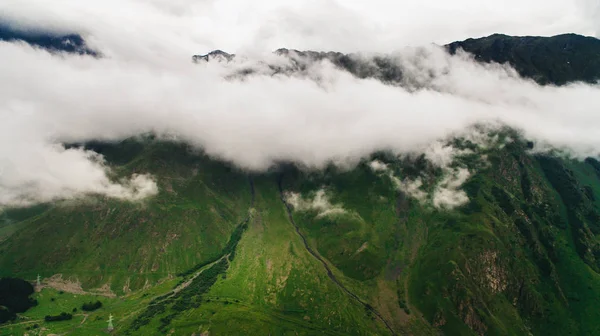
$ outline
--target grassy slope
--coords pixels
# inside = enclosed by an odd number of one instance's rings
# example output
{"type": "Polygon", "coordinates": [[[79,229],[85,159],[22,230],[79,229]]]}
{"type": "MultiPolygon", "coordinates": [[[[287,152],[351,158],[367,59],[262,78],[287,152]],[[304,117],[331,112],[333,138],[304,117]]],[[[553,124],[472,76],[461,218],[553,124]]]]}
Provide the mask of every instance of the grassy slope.
{"type": "Polygon", "coordinates": [[[53,205],[48,211],[12,226],[20,226],[5,241],[0,243],[0,275],[12,275],[33,279],[39,272],[44,278],[59,273],[78,278],[85,288],[98,287],[110,282],[113,291],[120,293],[127,292],[127,285],[131,290],[141,288],[146,282],[153,283],[160,279],[176,274],[216,255],[221,251],[233,229],[247,212],[250,199],[250,191],[247,178],[224,165],[189,154],[184,146],[153,142],[141,155],[136,155],[118,169],[118,173],[147,172],[160,176],[159,182],[160,195],[142,204],[134,204],[104,199],[94,199],[86,203],[77,202],[53,205]]]}
{"type": "MultiPolygon", "coordinates": [[[[566,207],[562,198],[552,187],[538,161],[523,153],[523,148],[514,147],[490,155],[493,167],[473,178],[471,197],[476,199],[481,211],[467,215],[465,210],[453,220],[437,221],[435,235],[430,235],[427,245],[421,250],[420,257],[415,266],[415,276],[411,281],[411,296],[417,300],[417,305],[429,321],[440,326],[445,333],[522,334],[528,332],[539,335],[597,334],[600,327],[598,311],[591,308],[598,306],[600,278],[576,252],[570,223],[564,212],[566,207]],[[501,285],[503,291],[494,289],[492,279],[501,285]],[[527,178],[530,183],[522,183],[527,178]]],[[[557,160],[561,166],[576,166],[583,170],[582,163],[557,160]]],[[[600,181],[588,175],[589,181],[597,187],[600,181]]]]}
{"type": "Polygon", "coordinates": [[[213,302],[205,304],[174,321],[171,326],[183,334],[201,330],[208,331],[215,335],[248,334],[309,334],[322,333],[338,335],[346,334],[368,335],[384,333],[382,326],[368,316],[363,307],[354,302],[328,279],[322,266],[308,254],[292,225],[288,220],[273,178],[258,178],[256,182],[257,191],[254,215],[240,243],[236,256],[229,269],[225,278],[216,283],[206,297],[213,302]],[[222,304],[226,300],[231,304],[222,304]]]}
{"type": "MultiPolygon", "coordinates": [[[[239,334],[331,334],[384,335],[390,333],[373,312],[380,314],[398,334],[461,334],[518,335],[530,332],[537,335],[598,334],[600,316],[596,308],[600,297],[600,279],[597,272],[594,212],[600,204],[600,177],[593,164],[560,159],[550,162],[527,154],[525,144],[518,142],[503,149],[487,149],[490,166],[478,169],[465,188],[473,202],[455,211],[437,211],[396,192],[389,177],[373,173],[364,163],[347,172],[331,168],[322,173],[304,173],[285,168],[284,173],[254,176],[254,198],[246,176],[201,156],[190,155],[168,144],[154,143],[141,151],[126,151],[133,159],[120,161],[118,172],[149,171],[160,176],[161,195],[141,206],[105,200],[86,205],[53,207],[14,224],[16,230],[1,243],[3,272],[33,278],[38,271],[44,276],[58,273],[79,278],[86,288],[97,287],[109,281],[119,298],[103,298],[105,306],[92,314],[81,325],[82,314],[67,322],[38,323],[51,331],[81,335],[94,334],[106,326],[108,312],[116,316],[115,325],[119,334],[186,334],[209,331],[212,335],[239,334]],[[297,191],[308,196],[325,187],[331,203],[342,205],[348,212],[334,216],[320,216],[314,211],[293,211],[293,219],[310,247],[328,266],[339,285],[328,276],[324,265],[309,253],[289,218],[278,188],[278,179],[284,189],[297,191]],[[66,258],[45,255],[50,251],[60,251],[71,245],[80,247],[69,251],[66,258]],[[149,315],[148,323],[132,329],[144,314],[159,306],[165,308],[149,315]],[[176,285],[196,276],[181,294],[169,294],[176,285]],[[214,261],[180,278],[175,275],[205,261],[214,261]],[[237,235],[235,229],[250,212],[248,226],[237,235]],[[122,287],[128,280],[133,293],[123,296],[122,287]],[[174,234],[178,236],[166,246],[163,240],[174,234]],[[158,261],[154,273],[148,260],[158,261]],[[148,278],[153,286],[140,289],[148,278]],[[114,214],[103,215],[107,208],[114,208],[114,214]],[[139,225],[139,218],[147,218],[145,225],[139,225]],[[239,238],[239,245],[226,243],[239,238]],[[77,245],[82,236],[86,244],[77,245]]],[[[41,304],[23,315],[35,322],[47,314],[56,314],[96,298],[88,295],[58,294],[49,288],[36,295],[41,304]]],[[[416,164],[383,157],[398,176],[412,175],[416,164]]],[[[32,323],[1,327],[17,334],[32,323]]],[[[417,170],[430,172],[435,181],[438,171],[426,165],[417,170]]],[[[119,155],[104,151],[116,163],[119,155]]],[[[473,166],[467,157],[462,159],[462,164],[473,166]]]]}

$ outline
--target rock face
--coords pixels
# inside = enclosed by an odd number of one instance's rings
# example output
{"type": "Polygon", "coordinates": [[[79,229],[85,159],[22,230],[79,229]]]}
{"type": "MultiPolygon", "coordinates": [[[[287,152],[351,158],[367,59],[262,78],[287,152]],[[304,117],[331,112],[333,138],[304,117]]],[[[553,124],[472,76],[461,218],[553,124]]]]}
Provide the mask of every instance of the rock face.
{"type": "Polygon", "coordinates": [[[192,60],[194,63],[214,61],[219,62],[228,62],[232,60],[235,56],[234,54],[230,54],[221,50],[214,50],[207,54],[203,55],[196,55],[192,56],[192,60]]]}

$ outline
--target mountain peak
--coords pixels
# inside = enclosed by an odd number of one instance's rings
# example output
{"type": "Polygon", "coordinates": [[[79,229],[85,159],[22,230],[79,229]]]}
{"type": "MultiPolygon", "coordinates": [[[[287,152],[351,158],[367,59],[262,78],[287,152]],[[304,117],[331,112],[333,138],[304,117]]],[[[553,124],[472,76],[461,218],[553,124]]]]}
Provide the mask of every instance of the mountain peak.
{"type": "Polygon", "coordinates": [[[224,62],[228,62],[232,60],[235,56],[235,54],[230,54],[226,52],[219,49],[217,49],[203,55],[193,55],[191,60],[195,63],[201,62],[202,61],[207,62],[211,61],[224,62]]]}
{"type": "Polygon", "coordinates": [[[47,31],[30,31],[17,29],[5,23],[0,22],[0,41],[15,42],[21,41],[33,46],[45,49],[51,52],[61,52],[74,53],[82,55],[101,56],[98,52],[91,49],[87,46],[84,38],[80,35],[75,33],[63,34],[47,31]]]}

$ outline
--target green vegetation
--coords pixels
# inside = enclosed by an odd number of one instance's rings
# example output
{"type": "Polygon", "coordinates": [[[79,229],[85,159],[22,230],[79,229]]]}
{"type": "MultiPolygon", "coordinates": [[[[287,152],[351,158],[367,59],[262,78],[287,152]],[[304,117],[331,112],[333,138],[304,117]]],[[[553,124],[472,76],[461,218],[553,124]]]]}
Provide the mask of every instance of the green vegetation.
{"type": "Polygon", "coordinates": [[[72,314],[71,314],[63,312],[58,315],[53,316],[51,315],[46,315],[44,318],[45,321],[48,322],[65,321],[70,320],[73,318],[72,314]]]}
{"type": "MultiPolygon", "coordinates": [[[[98,300],[99,301],[84,303],[81,307],[81,309],[84,311],[91,312],[89,311],[94,311],[102,307],[102,302],[98,300]]],[[[76,308],[74,308],[73,312],[76,312],[76,308]]]]}
{"type": "MultiPolygon", "coordinates": [[[[115,315],[115,329],[121,334],[139,335],[209,333],[214,334],[370,334],[521,334],[530,332],[537,335],[592,334],[599,332],[598,315],[592,308],[600,297],[600,279],[597,274],[600,197],[600,176],[595,159],[582,162],[528,154],[529,144],[509,129],[503,137],[515,139],[510,145],[480,149],[468,143],[455,142],[456,147],[469,146],[478,153],[457,158],[455,164],[469,168],[473,174],[464,187],[471,202],[453,210],[439,210],[399,192],[388,173],[373,172],[366,160],[350,171],[331,167],[321,172],[304,172],[288,166],[275,173],[247,176],[181,145],[145,139],[146,145],[139,148],[128,142],[101,147],[106,156],[121,164],[114,166],[118,173],[148,169],[158,176],[162,193],[142,205],[98,199],[94,202],[49,206],[15,222],[18,229],[0,244],[0,250],[16,252],[10,256],[1,254],[0,263],[17,267],[11,260],[30,260],[32,273],[43,270],[48,259],[33,260],[17,245],[32,246],[24,237],[35,240],[49,251],[67,246],[63,242],[82,247],[72,235],[119,230],[108,239],[96,242],[98,251],[109,245],[127,252],[133,243],[140,253],[124,257],[136,264],[143,264],[150,257],[165,261],[163,274],[160,267],[140,273],[132,269],[125,276],[113,250],[84,262],[91,255],[84,247],[71,250],[67,259],[52,261],[63,276],[50,278],[54,273],[44,273],[42,285],[48,286],[32,296],[40,304],[18,315],[13,324],[0,326],[14,334],[37,325],[54,333],[91,335],[107,327],[108,314],[115,315]],[[323,213],[323,209],[292,209],[282,198],[279,188],[297,193],[309,201],[322,190],[329,204],[339,210],[323,213]],[[161,205],[176,215],[169,222],[156,217],[139,226],[134,219],[159,211],[161,205]],[[96,209],[117,208],[127,220],[117,225],[95,213],[96,209]],[[164,236],[182,237],[186,234],[188,243],[198,239],[195,248],[181,249],[174,239],[167,244],[164,236]],[[39,234],[47,219],[56,217],[54,233],[39,234]],[[85,218],[82,229],[72,226],[68,218],[85,218]],[[130,230],[147,239],[121,240],[130,230]],[[189,217],[177,217],[180,208],[193,209],[189,217]],[[486,155],[491,165],[481,164],[476,155],[486,155]],[[186,176],[187,164],[199,171],[186,176]],[[133,161],[118,157],[122,152],[134,157],[133,161]],[[45,238],[50,234],[59,236],[58,243],[45,238]],[[110,292],[98,288],[110,282],[110,292]],[[90,276],[89,269],[98,269],[102,272],[90,276]],[[177,184],[168,176],[182,176],[177,184]],[[75,209],[85,210],[82,215],[75,215],[75,209]]],[[[387,165],[393,177],[426,177],[422,189],[431,192],[444,173],[421,159],[399,159],[385,152],[372,156],[387,165]]]]}
{"type": "Polygon", "coordinates": [[[16,276],[34,280],[38,273],[44,278],[60,273],[78,279],[85,288],[99,288],[108,284],[116,294],[126,294],[157,282],[168,276],[180,273],[204,262],[210,262],[219,258],[232,233],[248,213],[251,195],[247,177],[227,165],[213,161],[184,145],[146,139],[144,153],[135,152],[142,145],[133,138],[118,144],[105,145],[102,149],[108,159],[121,164],[113,164],[118,177],[141,171],[159,176],[160,194],[145,203],[137,204],[97,198],[82,202],[65,202],[49,206],[47,210],[12,224],[13,230],[0,245],[0,276],[16,276]]]}

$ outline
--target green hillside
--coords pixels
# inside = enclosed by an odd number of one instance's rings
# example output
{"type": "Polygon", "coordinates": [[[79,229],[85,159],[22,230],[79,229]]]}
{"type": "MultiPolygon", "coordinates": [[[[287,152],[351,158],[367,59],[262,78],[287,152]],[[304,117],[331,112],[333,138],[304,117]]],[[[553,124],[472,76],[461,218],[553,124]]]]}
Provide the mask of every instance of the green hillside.
{"type": "MultiPolygon", "coordinates": [[[[247,173],[185,144],[145,136],[114,143],[92,142],[84,146],[104,155],[116,179],[136,173],[151,173],[156,179],[160,194],[136,204],[95,196],[19,209],[5,209],[0,215],[0,277],[19,277],[35,284],[34,300],[19,298],[33,306],[8,323],[0,324],[0,335],[105,335],[112,314],[115,335],[563,335],[600,335],[600,192],[600,162],[595,159],[574,160],[562,155],[538,155],[529,150],[535,146],[511,129],[488,131],[485,144],[453,138],[446,142],[458,152],[449,167],[437,167],[423,156],[399,157],[387,152],[374,153],[350,169],[331,166],[317,172],[282,163],[267,173],[247,173]],[[460,188],[469,199],[452,207],[440,205],[436,196],[460,170],[471,173],[460,188]],[[407,181],[419,181],[417,189],[398,186],[407,181]],[[63,321],[49,321],[62,314],[70,317],[63,321]],[[87,308],[98,300],[103,304],[95,310],[87,308]]],[[[548,81],[560,83],[560,78],[548,77],[548,81]]]]}
{"type": "MultiPolygon", "coordinates": [[[[476,171],[464,187],[472,202],[453,210],[440,210],[397,191],[389,176],[372,171],[367,159],[354,169],[344,171],[333,167],[321,172],[304,172],[287,165],[270,174],[248,175],[191,150],[185,145],[155,140],[129,140],[119,144],[91,145],[114,162],[119,173],[151,172],[159,177],[160,195],[139,205],[98,198],[31,209],[28,219],[25,211],[5,213],[0,258],[2,274],[34,280],[38,272],[42,277],[42,291],[34,295],[40,304],[24,313],[15,325],[0,326],[0,331],[14,334],[35,324],[50,331],[95,334],[106,327],[107,314],[114,314],[117,334],[160,334],[171,330],[177,335],[209,330],[211,334],[347,334],[366,335],[407,334],[521,334],[529,332],[536,335],[594,334],[600,332],[599,313],[593,309],[600,298],[599,260],[600,163],[592,158],[584,162],[527,154],[527,142],[517,141],[457,158],[455,164],[476,171]],[[291,191],[309,200],[324,189],[329,203],[343,209],[323,215],[318,209],[297,209],[288,202],[291,191]],[[47,314],[56,315],[98,298],[104,303],[101,309],[61,322],[39,321],[47,314]],[[492,164],[484,167],[475,157],[486,155],[492,164]]],[[[423,187],[426,192],[444,174],[423,160],[401,160],[382,152],[375,157],[389,166],[395,176],[409,176],[418,170],[434,182],[423,187]]]]}

